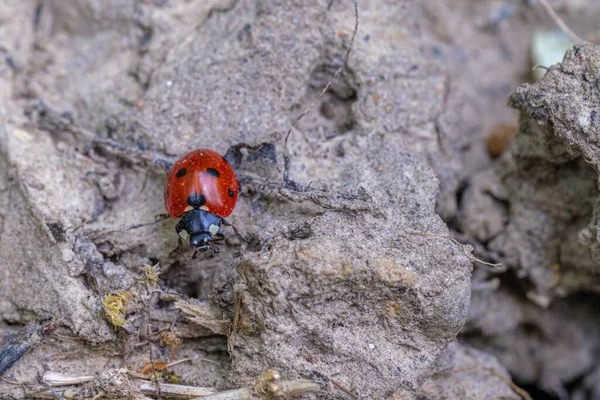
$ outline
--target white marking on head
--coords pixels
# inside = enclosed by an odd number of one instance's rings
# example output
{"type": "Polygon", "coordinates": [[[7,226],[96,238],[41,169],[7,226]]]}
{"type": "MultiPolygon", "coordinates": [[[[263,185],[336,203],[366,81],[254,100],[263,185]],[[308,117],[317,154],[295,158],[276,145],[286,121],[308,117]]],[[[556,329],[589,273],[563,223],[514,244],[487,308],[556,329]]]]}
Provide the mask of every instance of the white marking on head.
{"type": "Polygon", "coordinates": [[[187,212],[193,210],[193,207],[188,205],[185,209],[184,211],[187,212]]]}
{"type": "Polygon", "coordinates": [[[211,224],[209,227],[209,231],[213,236],[217,234],[219,231],[219,226],[214,224],[211,224]]]}
{"type": "Polygon", "coordinates": [[[183,230],[179,232],[179,235],[183,240],[187,240],[188,236],[189,238],[189,233],[188,235],[187,231],[183,230]]]}
{"type": "Polygon", "coordinates": [[[199,208],[208,212],[209,210],[209,208],[205,205],[204,205],[199,208]]]}

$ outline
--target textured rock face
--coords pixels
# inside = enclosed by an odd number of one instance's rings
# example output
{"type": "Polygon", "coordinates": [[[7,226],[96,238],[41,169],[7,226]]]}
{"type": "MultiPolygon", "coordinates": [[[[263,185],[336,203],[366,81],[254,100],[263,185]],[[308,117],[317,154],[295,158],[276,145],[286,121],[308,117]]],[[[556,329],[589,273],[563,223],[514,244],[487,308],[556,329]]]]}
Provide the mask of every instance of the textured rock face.
{"type": "MultiPolygon", "coordinates": [[[[386,398],[396,392],[408,395],[416,391],[430,370],[440,351],[456,335],[468,310],[470,262],[457,246],[444,237],[446,229],[434,212],[435,180],[428,169],[408,156],[396,157],[398,169],[390,168],[378,174],[382,186],[366,189],[378,201],[372,203],[378,213],[363,212],[352,214],[330,211],[314,216],[297,217],[285,224],[279,223],[263,234],[260,240],[269,244],[256,252],[244,254],[238,268],[241,279],[236,288],[236,299],[238,303],[239,327],[235,327],[233,361],[234,373],[252,376],[269,364],[289,373],[319,380],[333,389],[327,398],[338,398],[341,394],[330,382],[335,381],[360,398],[386,398]],[[307,235],[296,239],[292,234],[302,222],[310,228],[307,235]],[[412,180],[416,176],[421,177],[419,186],[412,180]],[[429,175],[431,184],[423,185],[429,175]]],[[[368,177],[370,164],[366,164],[360,171],[368,177]]]]}
{"type": "MultiPolygon", "coordinates": [[[[382,89],[362,71],[372,69],[375,57],[360,39],[350,61],[348,79],[337,85],[323,107],[331,107],[334,120],[312,116],[300,126],[308,137],[304,141],[296,131],[292,137],[293,179],[313,182],[322,203],[342,203],[343,210],[328,210],[287,201],[250,180],[246,194],[232,220],[253,242],[234,263],[237,273],[233,314],[239,319],[230,342],[233,367],[231,382],[253,378],[267,367],[280,368],[285,376],[317,379],[328,387],[327,399],[345,395],[330,380],[338,382],[360,398],[386,398],[397,392],[414,395],[443,346],[453,339],[466,317],[469,295],[470,262],[460,247],[443,237],[449,233],[434,211],[437,181],[431,169],[402,151],[393,134],[403,127],[393,127],[399,105],[387,104],[394,94],[384,95],[381,104],[373,103],[373,94],[382,89]],[[389,108],[390,128],[380,137],[368,121],[382,121],[381,110],[389,108]]],[[[166,89],[158,85],[150,89],[141,113],[132,112],[120,117],[115,135],[132,131],[138,141],[149,141],[176,154],[192,143],[200,146],[207,141],[222,148],[233,139],[251,141],[269,132],[284,130],[289,122],[289,106],[283,97],[304,105],[317,91],[303,92],[306,78],[319,85],[339,60],[350,33],[352,14],[349,8],[336,5],[334,12],[342,33],[334,34],[332,20],[314,7],[260,5],[258,9],[249,4],[233,11],[225,28],[215,20],[206,25],[212,36],[232,32],[219,44],[201,35],[172,49],[168,63],[155,73],[156,80],[173,83],[166,89]],[[278,21],[295,21],[289,26],[277,26],[278,35],[270,36],[278,21]],[[167,140],[174,135],[172,127],[177,125],[179,141],[167,140]],[[234,119],[222,109],[236,110],[234,119]]],[[[431,78],[420,84],[432,97],[414,100],[414,114],[421,104],[433,118],[442,106],[443,78],[431,78]]],[[[245,161],[241,167],[250,174],[278,179],[277,171],[259,161],[245,161]]]]}
{"type": "Polygon", "coordinates": [[[510,154],[492,171],[483,172],[465,196],[464,232],[489,242],[488,249],[497,253],[522,278],[527,277],[535,285],[529,294],[530,298],[542,305],[548,305],[553,297],[583,290],[600,291],[599,271],[600,265],[600,228],[598,224],[600,197],[599,183],[600,159],[600,123],[598,117],[600,102],[600,88],[598,81],[600,66],[600,52],[592,47],[576,47],[567,53],[563,62],[551,68],[538,84],[521,86],[510,98],[509,104],[521,111],[520,132],[516,137],[510,154]],[[486,221],[499,221],[494,227],[481,234],[481,218],[477,214],[489,216],[486,221]],[[506,206],[511,211],[507,216],[506,206]]]}
{"type": "Polygon", "coordinates": [[[600,125],[596,117],[600,109],[600,51],[592,46],[576,46],[567,52],[562,63],[552,66],[539,83],[522,85],[510,98],[508,103],[520,111],[520,129],[509,152],[494,166],[476,175],[464,195],[459,226],[463,233],[486,244],[484,254],[507,265],[509,273],[490,280],[487,273],[476,273],[470,316],[463,332],[471,344],[496,355],[499,359],[519,381],[534,385],[560,399],[597,393],[597,376],[592,372],[597,366],[597,360],[593,355],[599,350],[597,304],[600,287],[599,275],[600,261],[599,209],[600,199],[600,125]]]}
{"type": "MultiPolygon", "coordinates": [[[[303,194],[281,189],[282,145],[276,141],[259,152],[245,151],[239,173],[244,188],[231,220],[244,238],[226,230],[227,242],[221,254],[191,260],[188,251],[178,248],[172,219],[128,231],[120,228],[153,220],[163,210],[164,165],[193,148],[209,147],[222,153],[239,142],[250,143],[287,130],[291,121],[316,97],[343,58],[354,24],[350,1],[108,1],[36,2],[3,2],[0,13],[0,327],[3,333],[40,316],[58,316],[62,326],[44,350],[34,349],[11,369],[11,380],[34,384],[46,370],[99,375],[108,364],[142,368],[148,361],[148,348],[139,343],[153,342],[154,358],[211,359],[214,363],[179,364],[172,369],[185,383],[222,389],[249,383],[267,368],[279,368],[285,379],[306,378],[323,384],[318,398],[456,398],[465,387],[477,398],[515,397],[503,380],[505,371],[494,358],[463,345],[449,345],[468,317],[471,264],[466,250],[451,240],[442,218],[491,259],[507,263],[532,300],[545,306],[558,295],[596,288],[598,257],[598,181],[596,51],[584,48],[550,71],[541,85],[524,87],[510,100],[522,113],[522,127],[511,155],[490,166],[483,137],[497,122],[514,122],[505,102],[526,68],[526,39],[535,9],[524,4],[506,11],[504,3],[473,0],[361,1],[361,27],[345,74],[297,127],[290,138],[291,178],[314,189],[303,194]],[[103,296],[124,290],[131,300],[121,328],[111,327],[104,317],[103,296]],[[160,263],[162,287],[148,291],[143,286],[144,266],[160,263]],[[184,341],[175,351],[158,345],[165,330],[184,341]],[[111,139],[125,147],[94,143],[98,139],[111,139]]],[[[541,314],[520,292],[507,290],[515,277],[505,273],[497,280],[478,268],[473,305],[463,332],[472,344],[494,353],[514,373],[558,392],[562,383],[598,366],[586,354],[597,351],[593,328],[584,324],[597,319],[593,312],[581,312],[569,327],[574,343],[550,340],[570,306],[586,308],[570,298],[541,314]],[[535,357],[517,358],[540,331],[547,335],[535,357]],[[557,357],[582,367],[551,366],[557,357]],[[515,351],[495,352],[495,348],[513,345],[515,351]],[[531,376],[525,366],[544,371],[531,376]]],[[[24,398],[21,388],[0,380],[0,392],[24,398]]],[[[594,373],[585,379],[585,390],[598,391],[594,373]]]]}
{"type": "MultiPolygon", "coordinates": [[[[406,17],[407,9],[393,2],[365,5],[363,23],[346,74],[291,135],[292,179],[311,184],[309,192],[280,191],[281,145],[244,157],[239,173],[245,187],[232,221],[249,243],[230,234],[227,248],[218,256],[190,261],[188,253],[177,250],[172,220],[130,231],[113,230],[148,220],[162,211],[163,170],[143,160],[161,158],[168,161],[194,147],[209,147],[224,153],[229,146],[285,131],[296,114],[314,99],[340,62],[347,47],[354,21],[351,4],[305,3],[234,2],[212,1],[198,7],[181,3],[165,7],[119,1],[104,4],[98,9],[84,0],[69,8],[56,3],[41,10],[29,4],[36,25],[27,40],[43,54],[35,62],[25,55],[18,62],[28,73],[4,71],[15,78],[4,99],[8,124],[2,126],[3,238],[3,314],[6,319],[24,309],[60,316],[63,324],[88,341],[109,343],[122,333],[110,329],[103,319],[102,297],[125,289],[136,306],[126,311],[122,328],[133,344],[143,332],[147,300],[138,285],[143,265],[161,262],[167,295],[212,298],[233,324],[229,345],[232,367],[227,381],[232,387],[251,381],[268,368],[279,368],[286,378],[307,378],[325,385],[321,398],[343,398],[345,389],[359,398],[414,397],[442,350],[454,338],[468,315],[471,264],[465,249],[450,240],[447,228],[435,211],[439,183],[432,169],[419,156],[438,153],[434,130],[446,107],[448,77],[426,56],[410,56],[410,63],[401,60],[412,51],[372,46],[368,39],[392,40],[394,33],[379,30],[380,16],[393,25],[406,17]],[[401,134],[415,126],[429,144],[403,140],[401,134]],[[110,138],[132,150],[90,144],[97,136],[110,138]],[[24,294],[26,286],[39,294],[34,297],[24,294]]],[[[176,325],[179,335],[197,341],[196,350],[212,351],[205,328],[194,332],[183,319],[176,325]]],[[[197,384],[217,383],[224,370],[187,372],[181,374],[197,384]]],[[[154,308],[155,320],[178,320],[167,299],[165,305],[154,308]]],[[[130,345],[123,356],[136,359],[130,345]]],[[[221,350],[227,338],[220,336],[221,350]]]]}
{"type": "Polygon", "coordinates": [[[463,398],[465,397],[476,400],[482,400],[494,398],[517,400],[522,399],[517,387],[511,387],[509,375],[504,366],[495,358],[489,354],[482,352],[462,343],[454,342],[440,356],[436,363],[433,375],[423,384],[419,398],[423,400],[427,399],[434,400],[463,398]]]}
{"type": "Polygon", "coordinates": [[[547,73],[539,85],[519,89],[510,99],[510,104],[521,111],[523,134],[517,137],[515,154],[518,174],[528,176],[523,189],[536,191],[530,199],[542,213],[553,219],[547,229],[553,231],[549,239],[555,247],[547,256],[552,265],[558,264],[554,284],[568,292],[579,290],[600,290],[600,234],[599,216],[600,210],[600,121],[597,114],[600,109],[600,51],[592,46],[576,47],[565,55],[563,62],[547,73]]]}
{"type": "MultiPolygon", "coordinates": [[[[522,382],[531,385],[536,384],[543,390],[560,398],[568,398],[569,394],[564,384],[578,380],[590,372],[597,363],[596,353],[600,347],[597,322],[600,317],[595,304],[599,297],[586,294],[579,294],[556,300],[547,309],[543,309],[506,288],[497,291],[483,290],[473,294],[473,304],[469,318],[463,332],[472,345],[495,355],[510,372],[522,382]]],[[[590,391],[597,390],[597,383],[592,384],[594,374],[590,374],[587,385],[590,391]]]]}

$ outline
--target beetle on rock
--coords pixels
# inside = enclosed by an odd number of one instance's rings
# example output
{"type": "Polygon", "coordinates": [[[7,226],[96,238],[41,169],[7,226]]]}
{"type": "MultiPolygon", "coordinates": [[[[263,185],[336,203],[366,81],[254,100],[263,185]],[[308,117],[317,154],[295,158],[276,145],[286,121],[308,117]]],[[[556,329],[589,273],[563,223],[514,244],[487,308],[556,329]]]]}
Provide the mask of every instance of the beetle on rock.
{"type": "Polygon", "coordinates": [[[190,246],[197,252],[204,252],[210,249],[216,253],[220,250],[215,245],[223,241],[224,237],[220,230],[222,224],[227,224],[224,218],[228,217],[234,209],[240,189],[239,182],[232,167],[226,159],[216,152],[208,149],[197,149],[182,156],[173,166],[169,172],[164,195],[165,206],[169,216],[181,219],[176,226],[176,231],[181,239],[189,239],[190,246]]]}

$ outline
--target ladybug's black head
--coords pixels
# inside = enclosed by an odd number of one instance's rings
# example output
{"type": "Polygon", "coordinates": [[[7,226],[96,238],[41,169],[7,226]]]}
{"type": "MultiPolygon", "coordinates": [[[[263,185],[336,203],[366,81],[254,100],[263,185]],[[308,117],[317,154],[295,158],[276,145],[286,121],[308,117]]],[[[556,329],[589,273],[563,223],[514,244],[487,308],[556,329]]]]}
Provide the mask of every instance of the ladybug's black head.
{"type": "Polygon", "coordinates": [[[198,252],[204,252],[212,248],[218,253],[218,248],[211,246],[213,239],[212,235],[208,232],[202,232],[189,237],[190,246],[198,252]]]}
{"type": "Polygon", "coordinates": [[[195,250],[194,257],[197,253],[205,252],[209,249],[216,253],[220,251],[216,245],[221,244],[224,238],[223,234],[219,232],[223,219],[202,209],[194,209],[185,213],[177,225],[176,230],[179,236],[183,239],[189,238],[190,246],[195,250]]]}

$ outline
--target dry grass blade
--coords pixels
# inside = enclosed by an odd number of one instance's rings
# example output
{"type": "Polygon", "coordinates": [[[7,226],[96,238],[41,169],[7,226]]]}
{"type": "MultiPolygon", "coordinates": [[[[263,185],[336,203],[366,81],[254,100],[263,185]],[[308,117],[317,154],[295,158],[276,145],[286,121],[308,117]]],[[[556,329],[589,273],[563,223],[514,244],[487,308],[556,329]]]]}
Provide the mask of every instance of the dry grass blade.
{"type": "Polygon", "coordinates": [[[91,381],[96,378],[90,375],[78,376],[70,376],[55,372],[45,372],[41,380],[46,384],[52,387],[65,386],[77,385],[86,383],[91,381]]]}
{"type": "MultiPolygon", "coordinates": [[[[160,383],[160,391],[161,395],[172,399],[183,400],[187,400],[200,397],[200,398],[204,398],[216,392],[211,388],[188,386],[183,385],[160,383]]],[[[156,384],[151,382],[140,382],[139,387],[140,391],[145,395],[152,396],[156,396],[156,384]]]]}
{"type": "Polygon", "coordinates": [[[573,32],[563,20],[559,16],[548,2],[547,0],[538,0],[540,4],[557,25],[574,43],[583,44],[591,44],[591,43],[583,39],[573,32]]]}
{"type": "Polygon", "coordinates": [[[312,381],[304,380],[298,380],[282,381],[279,371],[273,370],[268,370],[259,377],[254,385],[226,391],[215,393],[211,395],[197,398],[192,400],[246,400],[261,399],[288,398],[304,394],[319,392],[320,386],[312,381]]]}

